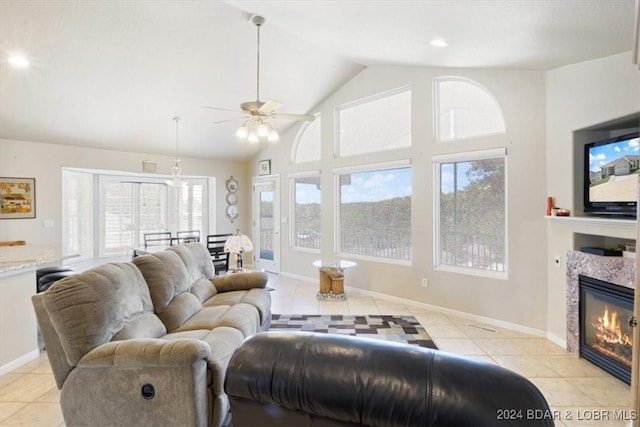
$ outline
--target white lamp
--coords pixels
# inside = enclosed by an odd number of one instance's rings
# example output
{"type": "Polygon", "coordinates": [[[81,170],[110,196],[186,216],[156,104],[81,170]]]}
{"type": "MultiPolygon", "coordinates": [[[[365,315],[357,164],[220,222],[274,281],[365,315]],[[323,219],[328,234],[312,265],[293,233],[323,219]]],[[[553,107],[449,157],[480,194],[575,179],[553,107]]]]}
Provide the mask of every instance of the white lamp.
{"type": "Polygon", "coordinates": [[[226,240],[224,247],[225,252],[229,253],[233,253],[237,254],[237,269],[242,269],[243,265],[242,257],[244,252],[253,252],[253,245],[250,239],[245,235],[238,232],[230,237],[226,240]]]}

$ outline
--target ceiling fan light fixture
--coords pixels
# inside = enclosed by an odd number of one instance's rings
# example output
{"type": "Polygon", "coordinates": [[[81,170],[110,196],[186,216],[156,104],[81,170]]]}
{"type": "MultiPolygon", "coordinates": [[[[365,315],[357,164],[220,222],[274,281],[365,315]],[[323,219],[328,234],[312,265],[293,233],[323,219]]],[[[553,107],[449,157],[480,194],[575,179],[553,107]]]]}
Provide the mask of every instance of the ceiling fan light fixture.
{"type": "Polygon", "coordinates": [[[274,144],[278,142],[280,139],[279,135],[275,129],[271,129],[269,132],[268,136],[268,140],[269,142],[274,144]]]}
{"type": "Polygon", "coordinates": [[[257,126],[256,130],[257,134],[260,138],[264,138],[268,136],[269,135],[272,128],[268,123],[262,122],[257,126]]]}
{"type": "Polygon", "coordinates": [[[258,144],[260,141],[260,139],[256,131],[254,130],[250,130],[247,137],[247,141],[251,144],[258,144]]]}
{"type": "Polygon", "coordinates": [[[249,132],[246,121],[243,125],[236,130],[235,135],[239,140],[246,140],[248,136],[249,132]]]}

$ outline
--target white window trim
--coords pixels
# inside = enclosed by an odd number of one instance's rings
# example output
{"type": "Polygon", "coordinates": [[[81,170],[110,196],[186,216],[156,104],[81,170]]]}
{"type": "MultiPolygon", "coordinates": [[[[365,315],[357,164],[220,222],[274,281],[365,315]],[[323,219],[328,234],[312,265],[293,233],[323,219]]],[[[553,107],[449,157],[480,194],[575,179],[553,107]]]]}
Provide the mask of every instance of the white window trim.
{"type": "MultiPolygon", "coordinates": [[[[340,251],[340,175],[347,173],[369,172],[412,167],[411,159],[403,159],[399,160],[336,168],[332,169],[334,185],[334,225],[333,230],[334,258],[354,259],[366,261],[407,266],[411,266],[414,260],[401,260],[347,253],[340,251]]],[[[412,202],[413,200],[413,184],[412,186],[412,202]]]]}
{"type": "Polygon", "coordinates": [[[432,160],[433,164],[433,192],[434,196],[433,211],[433,262],[434,270],[439,271],[456,273],[474,276],[505,280],[508,280],[510,268],[509,259],[509,249],[508,245],[509,239],[508,206],[508,159],[506,147],[492,149],[448,154],[433,156],[432,160]],[[505,178],[504,188],[505,194],[505,233],[504,242],[505,248],[505,272],[497,272],[440,264],[440,183],[439,165],[445,163],[480,160],[494,159],[497,158],[504,158],[505,178]]]}
{"type": "Polygon", "coordinates": [[[501,106],[493,92],[475,80],[464,77],[456,76],[441,76],[433,79],[433,134],[433,139],[435,143],[440,144],[483,138],[493,136],[506,134],[506,120],[501,106]],[[444,140],[440,139],[439,102],[440,95],[438,82],[459,81],[468,83],[482,89],[494,102],[498,109],[505,127],[504,132],[494,132],[461,138],[456,138],[444,140]]]}
{"type": "Polygon", "coordinates": [[[297,172],[288,174],[290,192],[289,190],[289,216],[290,220],[289,229],[289,244],[290,248],[297,251],[317,254],[321,254],[321,249],[308,248],[295,245],[295,237],[294,239],[295,227],[295,179],[303,177],[321,177],[321,173],[320,170],[313,170],[305,172],[297,172]]]}
{"type": "MultiPolygon", "coordinates": [[[[367,172],[383,170],[396,169],[406,167],[408,167],[412,165],[411,159],[399,159],[399,160],[379,162],[377,163],[372,163],[334,168],[332,170],[335,177],[338,175],[346,173],[350,173],[367,172]]],[[[336,193],[337,195],[337,188],[336,193]]]]}
{"type": "Polygon", "coordinates": [[[290,164],[306,164],[321,161],[322,155],[322,129],[320,132],[320,147],[321,155],[319,159],[303,161],[296,161],[297,151],[302,137],[308,128],[317,120],[321,120],[321,114],[322,113],[318,112],[312,115],[315,117],[313,121],[309,121],[302,124],[297,133],[293,143],[290,155],[290,164]]]}
{"type": "MultiPolygon", "coordinates": [[[[362,155],[362,153],[345,156],[340,156],[340,113],[341,111],[378,100],[405,92],[409,92],[411,94],[413,88],[409,85],[399,87],[381,92],[365,97],[354,100],[334,107],[334,123],[333,127],[334,135],[333,153],[334,159],[343,158],[352,158],[362,155]]],[[[374,152],[384,152],[393,150],[397,150],[395,148],[374,152]]],[[[410,147],[401,147],[405,149],[410,147]]]]}
{"type": "MultiPolygon", "coordinates": [[[[81,168],[71,167],[64,167],[63,170],[87,173],[93,175],[93,231],[94,237],[93,241],[94,245],[93,254],[93,258],[108,258],[112,255],[103,255],[104,250],[103,246],[104,236],[101,228],[102,226],[100,217],[101,213],[100,192],[100,177],[119,177],[145,180],[149,182],[156,182],[161,183],[173,178],[172,175],[143,173],[137,172],[110,170],[81,168]]],[[[202,235],[206,236],[210,230],[215,230],[215,215],[215,203],[216,199],[215,194],[215,186],[216,178],[212,177],[196,175],[181,175],[185,179],[203,180],[203,198],[207,197],[207,203],[203,203],[202,235]]]]}

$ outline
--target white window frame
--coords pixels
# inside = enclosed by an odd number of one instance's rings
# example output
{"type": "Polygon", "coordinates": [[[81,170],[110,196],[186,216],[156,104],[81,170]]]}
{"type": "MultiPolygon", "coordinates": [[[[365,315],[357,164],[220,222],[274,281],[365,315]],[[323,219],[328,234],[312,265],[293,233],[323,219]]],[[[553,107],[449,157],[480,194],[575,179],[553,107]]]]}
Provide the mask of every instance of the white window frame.
{"type": "Polygon", "coordinates": [[[320,128],[322,127],[321,118],[322,120],[321,113],[317,112],[319,113],[314,114],[315,118],[313,121],[305,122],[300,128],[297,133],[292,146],[290,157],[290,164],[300,164],[311,163],[316,162],[321,160],[322,156],[322,129],[320,129],[320,157],[317,159],[302,161],[297,161],[297,152],[301,141],[308,128],[313,124],[320,120],[320,128]]]}
{"type": "Polygon", "coordinates": [[[433,79],[433,137],[435,142],[439,144],[445,144],[453,142],[463,141],[488,137],[498,135],[504,135],[506,132],[506,120],[502,108],[495,95],[481,83],[469,78],[457,76],[441,76],[433,79]],[[454,138],[444,140],[440,138],[440,112],[439,108],[440,102],[440,93],[439,82],[449,82],[451,81],[464,82],[479,88],[491,98],[498,109],[504,125],[505,130],[501,132],[493,132],[484,134],[468,136],[461,138],[454,138]]]}
{"type": "Polygon", "coordinates": [[[507,280],[509,271],[509,249],[508,245],[509,239],[508,208],[508,159],[506,147],[492,149],[439,155],[432,157],[433,167],[433,192],[434,196],[433,227],[434,244],[433,261],[434,269],[438,271],[443,271],[463,274],[467,275],[484,277],[507,280]],[[504,272],[498,272],[441,264],[440,261],[440,239],[441,235],[440,226],[440,192],[441,182],[439,170],[441,164],[445,163],[460,162],[466,162],[480,160],[496,159],[501,157],[504,161],[505,176],[504,181],[505,202],[504,211],[505,219],[504,242],[504,272]]]}
{"type": "Polygon", "coordinates": [[[296,194],[295,189],[295,179],[305,177],[316,177],[320,178],[321,174],[320,170],[314,170],[303,172],[288,174],[290,192],[289,214],[289,218],[291,218],[289,230],[289,244],[292,249],[298,251],[319,254],[321,253],[321,248],[316,249],[298,246],[296,245],[295,232],[296,219],[295,214],[295,198],[296,194]]]}
{"type": "MultiPolygon", "coordinates": [[[[93,258],[108,258],[126,255],[130,255],[131,251],[120,255],[114,254],[106,254],[104,250],[104,233],[102,220],[100,218],[103,207],[101,203],[102,193],[100,187],[100,177],[118,177],[122,179],[127,179],[159,183],[171,181],[172,177],[164,175],[119,171],[75,168],[62,168],[65,170],[87,173],[92,175],[93,179],[93,254],[93,258]]],[[[215,185],[216,177],[199,176],[182,176],[182,179],[200,181],[198,183],[203,185],[202,204],[202,222],[201,239],[205,238],[209,230],[215,229],[215,185]]],[[[175,203],[175,197],[169,196],[169,209],[172,209],[171,203],[175,203]]],[[[174,217],[178,214],[175,210],[168,215],[174,217]]],[[[177,225],[177,217],[173,219],[177,225]]],[[[190,199],[190,205],[194,201],[190,199]]],[[[67,238],[63,235],[63,241],[67,238]]],[[[64,216],[61,220],[65,221],[64,216]]]]}
{"type": "MultiPolygon", "coordinates": [[[[340,112],[344,110],[392,96],[408,91],[412,100],[412,87],[408,85],[381,92],[334,107],[334,158],[352,158],[363,155],[367,155],[395,150],[406,149],[410,148],[413,144],[413,138],[408,146],[402,147],[396,147],[362,153],[346,155],[340,155],[340,112]]],[[[413,122],[412,111],[411,114],[411,122],[413,122]]],[[[413,112],[413,106],[411,101],[411,109],[413,112]]]]}
{"type": "MultiPolygon", "coordinates": [[[[340,214],[341,203],[340,196],[340,175],[350,173],[382,171],[393,169],[408,168],[412,168],[412,177],[413,179],[413,168],[411,159],[402,159],[393,161],[374,163],[338,168],[333,168],[334,194],[334,235],[333,237],[335,258],[342,258],[357,259],[367,261],[407,266],[411,266],[413,262],[413,257],[409,260],[402,260],[342,252],[341,247],[341,230],[340,225],[341,221],[340,214]]],[[[413,210],[412,208],[411,221],[411,244],[413,248],[413,210]]],[[[414,186],[412,178],[412,184],[411,204],[413,208],[414,186]]]]}

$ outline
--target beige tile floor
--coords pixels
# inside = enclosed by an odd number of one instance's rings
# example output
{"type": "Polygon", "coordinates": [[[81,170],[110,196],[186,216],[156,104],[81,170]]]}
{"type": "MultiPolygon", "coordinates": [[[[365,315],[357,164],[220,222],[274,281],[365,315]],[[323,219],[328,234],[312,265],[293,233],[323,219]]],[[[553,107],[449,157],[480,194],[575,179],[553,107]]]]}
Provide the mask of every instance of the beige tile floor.
{"type": "MultiPolygon", "coordinates": [[[[587,362],[572,356],[565,350],[545,339],[488,325],[410,305],[401,304],[384,299],[351,292],[346,301],[316,301],[317,285],[284,277],[273,277],[270,284],[274,288],[272,309],[274,313],[299,314],[413,314],[432,337],[440,350],[465,355],[472,358],[498,364],[522,374],[539,387],[556,415],[556,426],[627,426],[626,420],[615,420],[616,416],[629,417],[630,387],[587,362]]],[[[45,353],[36,360],[0,378],[0,425],[47,426],[55,427],[64,425],[59,403],[59,395],[45,353]]]]}

